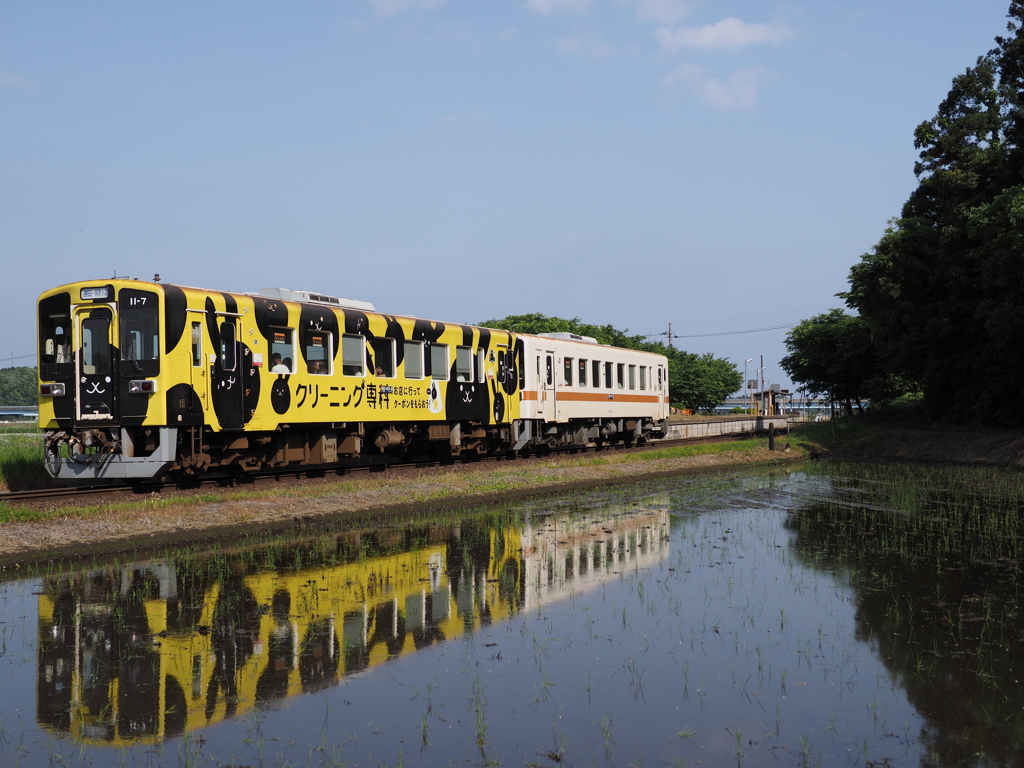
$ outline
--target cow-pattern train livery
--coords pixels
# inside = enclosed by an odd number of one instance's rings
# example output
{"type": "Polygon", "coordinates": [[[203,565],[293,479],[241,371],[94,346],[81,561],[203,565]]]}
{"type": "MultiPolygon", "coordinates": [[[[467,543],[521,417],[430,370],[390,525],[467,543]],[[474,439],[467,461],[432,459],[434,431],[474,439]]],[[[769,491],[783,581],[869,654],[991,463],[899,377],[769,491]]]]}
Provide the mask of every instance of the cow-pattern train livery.
{"type": "Polygon", "coordinates": [[[666,415],[667,365],[661,356],[585,343],[587,339],[552,338],[375,312],[368,305],[278,289],[255,294],[223,292],[128,279],[73,283],[45,292],[39,299],[40,426],[45,430],[48,470],[67,480],[157,478],[172,474],[187,478],[210,470],[244,472],[270,467],[333,467],[425,457],[440,458],[546,450],[589,443],[642,440],[661,433],[666,415]]]}

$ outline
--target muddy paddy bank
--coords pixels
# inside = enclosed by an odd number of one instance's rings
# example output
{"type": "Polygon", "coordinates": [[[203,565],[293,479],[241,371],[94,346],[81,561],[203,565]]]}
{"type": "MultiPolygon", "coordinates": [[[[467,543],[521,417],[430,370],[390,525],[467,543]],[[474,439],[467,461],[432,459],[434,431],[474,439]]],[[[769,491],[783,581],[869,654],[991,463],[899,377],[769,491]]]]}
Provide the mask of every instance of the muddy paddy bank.
{"type": "Polygon", "coordinates": [[[144,551],[159,547],[234,541],[253,535],[322,529],[339,525],[394,525],[454,509],[543,495],[633,483],[668,475],[714,471],[731,467],[787,464],[806,459],[811,451],[795,442],[790,450],[769,452],[766,439],[629,453],[604,453],[526,461],[472,464],[410,472],[352,473],[279,488],[272,483],[213,490],[168,492],[99,503],[84,501],[2,509],[4,520],[0,527],[0,569],[9,570],[47,561],[84,559],[144,551]]]}

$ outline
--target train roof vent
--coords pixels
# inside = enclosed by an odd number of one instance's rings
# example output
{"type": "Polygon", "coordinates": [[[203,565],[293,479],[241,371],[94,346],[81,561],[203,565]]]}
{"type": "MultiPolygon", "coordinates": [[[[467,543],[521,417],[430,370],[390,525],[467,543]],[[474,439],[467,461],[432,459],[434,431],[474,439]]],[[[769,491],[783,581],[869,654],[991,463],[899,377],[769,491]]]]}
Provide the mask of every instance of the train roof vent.
{"type": "Polygon", "coordinates": [[[375,307],[372,303],[363,301],[335,297],[307,291],[299,291],[280,288],[264,288],[259,291],[260,296],[304,303],[316,303],[369,311],[374,311],[375,307]]]}
{"type": "Polygon", "coordinates": [[[568,332],[546,332],[538,334],[538,336],[564,340],[571,340],[585,343],[594,344],[598,343],[595,338],[568,332]]]}

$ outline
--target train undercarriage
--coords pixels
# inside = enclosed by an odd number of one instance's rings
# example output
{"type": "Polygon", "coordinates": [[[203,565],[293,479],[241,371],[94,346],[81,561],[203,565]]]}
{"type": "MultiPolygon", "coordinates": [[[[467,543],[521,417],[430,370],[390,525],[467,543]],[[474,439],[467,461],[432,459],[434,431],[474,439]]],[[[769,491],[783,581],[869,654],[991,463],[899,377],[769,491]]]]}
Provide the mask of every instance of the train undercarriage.
{"type": "Polygon", "coordinates": [[[243,476],[271,470],[328,470],[416,461],[456,461],[492,456],[526,455],[613,445],[637,445],[664,435],[665,423],[648,419],[587,419],[555,424],[541,420],[517,420],[508,424],[490,425],[479,422],[428,422],[295,424],[264,432],[215,431],[207,427],[96,427],[79,431],[47,430],[44,434],[44,448],[48,472],[58,480],[140,482],[169,479],[187,483],[208,475],[243,476]]]}

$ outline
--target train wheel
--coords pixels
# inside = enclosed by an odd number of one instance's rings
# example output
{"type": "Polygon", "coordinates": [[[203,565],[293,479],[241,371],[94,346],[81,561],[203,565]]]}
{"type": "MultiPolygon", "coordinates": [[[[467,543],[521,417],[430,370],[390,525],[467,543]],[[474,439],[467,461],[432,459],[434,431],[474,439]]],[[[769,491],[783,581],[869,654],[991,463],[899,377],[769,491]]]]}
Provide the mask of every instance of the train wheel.
{"type": "Polygon", "coordinates": [[[201,485],[203,478],[203,472],[191,467],[173,472],[168,478],[175,483],[178,488],[184,490],[196,488],[201,485]]]}

